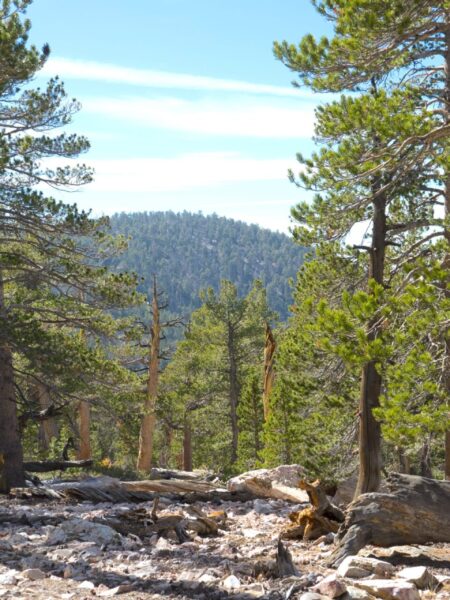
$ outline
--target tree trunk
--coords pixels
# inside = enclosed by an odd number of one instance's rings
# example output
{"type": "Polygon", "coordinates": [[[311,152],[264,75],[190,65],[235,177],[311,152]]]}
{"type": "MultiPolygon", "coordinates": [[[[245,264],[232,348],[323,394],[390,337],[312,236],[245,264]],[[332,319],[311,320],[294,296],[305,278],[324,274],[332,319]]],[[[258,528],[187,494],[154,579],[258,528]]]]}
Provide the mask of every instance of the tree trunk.
{"type": "Polygon", "coordinates": [[[146,399],[144,406],[144,413],[141,423],[139,443],[139,452],[137,464],[137,470],[145,472],[150,472],[152,464],[154,433],[156,425],[156,401],[158,389],[159,373],[160,333],[160,319],[156,279],[154,276],[153,285],[152,316],[151,338],[146,399]]]}
{"type": "Polygon", "coordinates": [[[399,462],[399,472],[405,474],[410,474],[411,470],[411,466],[409,457],[407,455],[402,447],[397,447],[398,458],[399,462]]]}
{"type": "Polygon", "coordinates": [[[447,515],[450,504],[450,482],[442,481],[416,476],[393,473],[388,476],[387,485],[390,493],[370,493],[362,495],[349,506],[344,523],[337,536],[337,548],[329,560],[329,566],[337,567],[347,556],[357,554],[360,549],[368,544],[386,547],[394,545],[402,545],[450,542],[450,520],[447,515]]]}
{"type": "Polygon", "coordinates": [[[266,322],[266,329],[264,353],[264,366],[263,399],[264,421],[267,421],[270,410],[270,395],[274,379],[274,355],[276,348],[276,343],[271,330],[270,325],[266,322]]]}
{"type": "MultiPolygon", "coordinates": [[[[15,395],[12,351],[6,340],[0,338],[0,493],[8,493],[11,487],[23,487],[25,483],[23,464],[23,453],[17,415],[17,408],[15,395]]],[[[0,270],[0,318],[3,322],[7,317],[5,308],[2,272],[0,270]]],[[[4,325],[0,328],[4,331],[4,325]]]]}
{"type": "Polygon", "coordinates": [[[432,478],[431,455],[430,440],[428,440],[423,443],[421,450],[420,457],[420,476],[425,477],[432,478]]]}
{"type": "MultiPolygon", "coordinates": [[[[362,375],[359,411],[360,424],[359,431],[359,474],[355,494],[355,498],[363,493],[376,491],[380,486],[382,461],[381,456],[381,430],[380,425],[373,416],[373,409],[379,406],[379,398],[381,391],[381,376],[377,369],[376,361],[370,361],[364,366],[362,375]]],[[[374,201],[373,231],[370,253],[370,261],[369,278],[374,279],[376,283],[383,285],[384,281],[384,272],[386,232],[386,216],[385,212],[386,202],[384,195],[378,195],[374,201]]],[[[367,337],[369,341],[375,340],[380,332],[379,318],[370,321],[367,337]]],[[[375,194],[381,185],[376,184],[373,190],[375,194]]]]}
{"type": "MultiPolygon", "coordinates": [[[[446,125],[450,124],[450,18],[447,12],[447,26],[445,34],[446,45],[445,64],[446,87],[445,92],[444,109],[446,117],[446,125]]],[[[444,332],[445,340],[445,352],[446,352],[444,364],[444,388],[449,399],[447,403],[450,413],[450,331],[444,332]]],[[[446,480],[450,480],[450,427],[445,433],[445,454],[444,477],[446,480]]],[[[444,268],[447,274],[447,283],[449,282],[450,262],[450,228],[446,226],[444,234],[448,247],[444,260],[444,268]]],[[[450,215],[450,173],[447,173],[445,192],[445,210],[444,217],[448,219],[450,215]]],[[[450,297],[450,286],[446,285],[444,293],[448,300],[450,297]]],[[[450,415],[448,420],[450,421],[450,415]]]]}
{"type": "MultiPolygon", "coordinates": [[[[39,427],[39,446],[41,450],[48,451],[52,439],[58,437],[59,432],[57,423],[55,417],[50,417],[40,422],[39,427]]],[[[40,409],[44,411],[48,409],[52,404],[48,388],[49,387],[38,381],[35,385],[36,396],[40,409]]]]}
{"type": "Polygon", "coordinates": [[[184,423],[183,432],[183,469],[186,471],[192,471],[193,467],[192,454],[192,432],[190,423],[188,419],[185,419],[184,423]]]}
{"type": "Polygon", "coordinates": [[[79,420],[80,444],[77,456],[78,460],[89,460],[91,457],[90,430],[90,422],[91,418],[90,409],[90,404],[85,401],[81,401],[78,406],[79,420]]]}
{"type": "Polygon", "coordinates": [[[231,462],[236,463],[238,452],[238,422],[237,411],[240,393],[240,387],[238,377],[235,342],[235,334],[231,324],[228,324],[228,339],[227,343],[229,363],[229,391],[230,413],[232,436],[232,445],[231,462]]]}

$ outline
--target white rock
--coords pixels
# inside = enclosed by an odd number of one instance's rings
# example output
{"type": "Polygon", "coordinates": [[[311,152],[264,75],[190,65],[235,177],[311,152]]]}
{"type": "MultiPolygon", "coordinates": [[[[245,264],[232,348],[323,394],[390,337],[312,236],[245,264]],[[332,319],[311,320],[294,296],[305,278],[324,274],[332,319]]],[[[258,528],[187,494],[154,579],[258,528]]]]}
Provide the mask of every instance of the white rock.
{"type": "Polygon", "coordinates": [[[402,578],[409,582],[414,584],[417,588],[422,589],[433,589],[438,586],[439,582],[434,576],[426,567],[422,566],[414,567],[405,568],[398,572],[397,576],[402,578]]]}
{"type": "Polygon", "coordinates": [[[252,539],[265,534],[264,533],[264,532],[250,528],[245,528],[243,529],[242,530],[242,534],[245,538],[252,539]]]}
{"type": "Polygon", "coordinates": [[[39,569],[35,568],[30,568],[32,569],[27,569],[23,571],[22,572],[22,576],[25,578],[33,581],[38,580],[45,579],[46,575],[44,572],[39,569]]]}
{"type": "Polygon", "coordinates": [[[155,547],[158,551],[165,550],[171,550],[173,547],[172,543],[164,537],[160,537],[155,545],[155,547]]]}
{"type": "Polygon", "coordinates": [[[330,598],[336,598],[340,596],[346,592],[346,584],[334,573],[322,579],[318,584],[311,588],[311,591],[324,595],[330,598]]]}
{"type": "Polygon", "coordinates": [[[404,580],[371,579],[373,580],[358,580],[354,585],[363,589],[375,596],[381,598],[384,600],[420,600],[420,595],[416,587],[412,584],[404,580]]]}
{"type": "Polygon", "coordinates": [[[15,585],[17,582],[17,577],[19,574],[19,572],[13,569],[1,574],[0,575],[0,585],[15,585]]]}
{"type": "Polygon", "coordinates": [[[358,578],[363,578],[373,574],[383,577],[390,577],[395,571],[394,567],[388,562],[373,558],[357,556],[348,556],[342,562],[337,571],[338,575],[343,577],[358,578]]]}
{"type": "Polygon", "coordinates": [[[300,596],[299,600],[325,600],[327,597],[315,592],[305,592],[300,596]]]}
{"type": "Polygon", "coordinates": [[[118,595],[132,591],[133,587],[131,584],[121,584],[121,585],[102,591],[99,595],[103,597],[110,597],[118,595]]]}
{"type": "Polygon", "coordinates": [[[212,575],[208,573],[204,573],[199,577],[198,581],[202,583],[211,583],[217,580],[217,578],[212,575]]]}
{"type": "Polygon", "coordinates": [[[375,600],[375,597],[367,591],[347,584],[347,592],[342,598],[342,600],[375,600]]]}
{"type": "Polygon", "coordinates": [[[78,586],[79,589],[83,589],[92,590],[95,588],[95,584],[92,582],[87,580],[83,580],[78,586]]]}
{"type": "Polygon", "coordinates": [[[79,539],[92,541],[101,545],[121,540],[119,534],[114,530],[108,526],[78,518],[72,518],[62,523],[61,527],[67,535],[69,537],[73,539],[79,539]]]}
{"type": "Polygon", "coordinates": [[[236,589],[240,587],[241,583],[239,579],[234,575],[229,575],[223,582],[223,586],[227,589],[236,589]]]}

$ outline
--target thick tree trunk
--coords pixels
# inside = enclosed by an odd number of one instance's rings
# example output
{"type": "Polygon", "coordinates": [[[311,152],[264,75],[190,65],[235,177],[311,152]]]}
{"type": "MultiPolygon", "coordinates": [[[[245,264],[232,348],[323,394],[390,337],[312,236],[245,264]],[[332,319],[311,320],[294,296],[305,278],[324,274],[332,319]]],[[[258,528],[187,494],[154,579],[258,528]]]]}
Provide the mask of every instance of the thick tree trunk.
{"type": "Polygon", "coordinates": [[[450,521],[449,517],[450,495],[450,482],[403,474],[393,473],[388,476],[387,485],[390,493],[370,493],[362,495],[350,505],[346,513],[345,521],[337,536],[338,547],[329,560],[330,566],[337,567],[347,556],[357,554],[359,550],[367,544],[388,547],[394,545],[402,545],[450,542],[450,521]]]}
{"type": "Polygon", "coordinates": [[[156,425],[156,401],[158,389],[159,373],[160,333],[160,319],[156,279],[154,277],[153,286],[152,315],[151,339],[146,400],[144,406],[144,413],[141,423],[139,443],[139,452],[137,464],[137,470],[145,472],[150,472],[152,464],[154,433],[156,425]]]}
{"type": "Polygon", "coordinates": [[[186,471],[192,471],[193,466],[192,455],[192,432],[190,423],[188,419],[185,419],[184,423],[183,432],[183,469],[186,471]]]}
{"type": "Polygon", "coordinates": [[[235,333],[230,323],[228,326],[228,339],[227,343],[229,364],[229,391],[230,413],[232,436],[232,446],[231,461],[232,463],[236,462],[238,453],[238,420],[237,411],[240,394],[240,387],[238,377],[238,372],[236,356],[235,339],[235,333]]]}
{"type": "Polygon", "coordinates": [[[276,348],[276,344],[270,325],[266,322],[265,346],[264,349],[264,366],[263,401],[264,421],[267,421],[270,410],[270,395],[274,379],[274,356],[276,348]]]}
{"type": "MultiPolygon", "coordinates": [[[[25,483],[23,464],[23,454],[17,414],[17,408],[15,395],[12,351],[6,340],[0,337],[0,493],[7,493],[13,487],[22,487],[25,483]]],[[[7,317],[5,307],[2,273],[0,269],[0,331],[5,329],[2,323],[7,317]]]]}
{"type": "Polygon", "coordinates": [[[91,416],[90,411],[90,404],[85,401],[81,401],[78,406],[79,424],[80,439],[79,444],[79,449],[77,456],[78,460],[88,460],[91,458],[90,427],[91,416]]]}
{"type": "MultiPolygon", "coordinates": [[[[380,425],[373,416],[373,409],[379,406],[379,398],[381,391],[381,376],[377,369],[375,361],[370,361],[364,366],[361,381],[361,386],[359,412],[360,423],[359,432],[359,474],[355,494],[355,499],[362,493],[376,491],[380,486],[382,461],[381,456],[381,430],[380,425]]],[[[384,195],[378,195],[374,201],[373,231],[370,253],[370,264],[369,277],[383,286],[384,280],[384,271],[386,236],[386,216],[385,212],[386,202],[384,195]]],[[[369,323],[368,340],[372,341],[377,338],[380,332],[380,320],[376,319],[369,323]]],[[[379,188],[378,183],[374,188],[374,194],[379,188]]]]}
{"type": "MultiPolygon", "coordinates": [[[[50,443],[53,438],[57,438],[59,433],[57,423],[55,417],[50,417],[41,421],[39,425],[39,446],[41,450],[46,451],[49,449],[50,443]]],[[[37,400],[41,411],[47,411],[52,404],[49,392],[48,387],[42,383],[39,382],[34,385],[37,400]]]]}

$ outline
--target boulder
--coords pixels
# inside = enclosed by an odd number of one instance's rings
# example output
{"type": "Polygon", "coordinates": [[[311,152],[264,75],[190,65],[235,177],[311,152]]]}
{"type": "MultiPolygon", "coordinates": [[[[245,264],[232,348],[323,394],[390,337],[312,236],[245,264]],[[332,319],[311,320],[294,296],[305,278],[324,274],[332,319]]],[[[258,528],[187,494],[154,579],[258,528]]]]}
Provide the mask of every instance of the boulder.
{"type": "Polygon", "coordinates": [[[42,571],[39,569],[35,568],[31,568],[23,571],[22,574],[23,577],[32,581],[40,580],[45,578],[46,574],[42,571]]]}
{"type": "Polygon", "coordinates": [[[227,589],[237,589],[241,587],[241,583],[239,579],[234,575],[229,575],[223,582],[223,586],[227,589]]]}
{"type": "Polygon", "coordinates": [[[384,600],[420,600],[420,595],[415,585],[404,580],[400,579],[391,580],[387,579],[373,579],[371,580],[359,580],[354,583],[355,586],[367,591],[374,596],[381,598],[384,600]]]}
{"type": "Polygon", "coordinates": [[[322,595],[326,596],[330,598],[336,598],[342,595],[346,592],[346,586],[344,582],[335,574],[331,574],[320,581],[318,584],[311,588],[311,591],[316,592],[322,595]]]}
{"type": "Polygon", "coordinates": [[[353,586],[347,584],[347,592],[343,595],[341,600],[375,600],[375,596],[374,596],[367,591],[363,589],[353,586]]]}
{"type": "Polygon", "coordinates": [[[304,469],[299,465],[282,465],[272,469],[259,469],[246,472],[230,479],[227,484],[227,489],[231,492],[247,492],[262,497],[275,498],[295,502],[308,502],[308,496],[305,491],[298,489],[298,482],[304,475],[304,469]]]}
{"type": "Polygon", "coordinates": [[[415,585],[419,589],[435,589],[439,585],[439,581],[437,579],[426,567],[422,566],[418,566],[416,567],[411,567],[405,568],[398,572],[397,576],[415,585]]]}
{"type": "Polygon", "coordinates": [[[360,578],[368,577],[373,574],[382,577],[388,577],[392,576],[395,570],[393,566],[389,563],[375,558],[356,556],[352,555],[345,558],[338,568],[337,572],[341,577],[360,578]]]}

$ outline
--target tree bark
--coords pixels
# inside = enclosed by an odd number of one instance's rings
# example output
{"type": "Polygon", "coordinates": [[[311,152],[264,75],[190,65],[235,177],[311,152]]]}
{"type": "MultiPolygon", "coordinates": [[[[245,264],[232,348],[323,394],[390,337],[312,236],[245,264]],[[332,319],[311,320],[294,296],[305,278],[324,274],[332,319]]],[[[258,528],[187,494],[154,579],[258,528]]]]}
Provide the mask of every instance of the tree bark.
{"type": "MultiPolygon", "coordinates": [[[[359,433],[359,471],[358,480],[355,492],[355,498],[363,493],[376,491],[380,486],[382,461],[381,456],[381,430],[380,425],[373,416],[373,409],[379,406],[379,400],[382,380],[375,361],[370,361],[364,366],[361,381],[359,416],[360,420],[359,433]]],[[[377,283],[383,285],[384,281],[384,273],[386,234],[386,199],[384,195],[377,194],[373,204],[373,228],[370,258],[369,278],[373,279],[377,283]]],[[[370,321],[367,336],[369,342],[375,340],[380,334],[379,318],[370,321]]],[[[380,186],[378,182],[373,186],[375,195],[380,186]]]]}
{"type": "MultiPolygon", "coordinates": [[[[39,445],[42,451],[48,451],[52,439],[58,437],[58,426],[54,417],[50,417],[40,422],[39,427],[39,445]]],[[[40,382],[35,383],[35,389],[38,402],[40,409],[44,411],[48,409],[52,404],[49,392],[48,387],[40,382]]]]}
{"type": "Polygon", "coordinates": [[[185,419],[184,423],[183,432],[183,469],[186,471],[192,471],[193,466],[192,455],[192,432],[190,423],[188,419],[185,419]]]}
{"type": "Polygon", "coordinates": [[[425,477],[432,478],[431,455],[430,440],[426,440],[422,445],[420,456],[420,476],[425,477]]]}
{"type": "Polygon", "coordinates": [[[156,401],[158,389],[159,375],[160,333],[161,330],[156,279],[154,276],[153,285],[152,314],[151,341],[150,346],[147,391],[146,400],[144,406],[144,413],[141,423],[139,443],[139,452],[137,464],[137,470],[150,473],[152,464],[154,433],[156,425],[156,401]]]}
{"type": "MultiPolygon", "coordinates": [[[[0,337],[0,493],[8,493],[12,487],[23,487],[25,483],[23,464],[23,452],[17,414],[17,408],[15,395],[12,351],[6,340],[0,337]]],[[[5,322],[7,318],[4,295],[3,279],[1,269],[0,272],[0,322],[5,322]]],[[[5,330],[3,325],[0,330],[5,330]]]]}
{"type": "Polygon", "coordinates": [[[402,447],[397,447],[397,451],[399,464],[399,472],[405,474],[410,474],[411,472],[411,466],[409,457],[407,455],[402,447]]]}
{"type": "Polygon", "coordinates": [[[267,421],[270,410],[270,395],[274,379],[274,356],[276,348],[276,344],[270,325],[266,322],[266,329],[264,353],[264,371],[263,394],[263,401],[264,421],[267,421]]]}
{"type": "Polygon", "coordinates": [[[232,436],[232,443],[231,462],[236,463],[238,452],[238,420],[237,411],[240,394],[240,387],[238,377],[238,373],[235,343],[235,333],[231,324],[228,324],[228,338],[227,342],[229,365],[229,391],[230,413],[232,436]]]}
{"type": "Polygon", "coordinates": [[[388,547],[394,545],[402,545],[450,542],[450,520],[447,515],[450,504],[450,482],[442,481],[416,476],[393,473],[388,476],[387,485],[390,493],[370,493],[362,495],[350,505],[346,513],[345,521],[337,536],[337,548],[329,560],[330,566],[337,567],[347,556],[357,554],[360,549],[367,544],[388,547]]]}
{"type": "Polygon", "coordinates": [[[77,456],[78,460],[88,460],[91,458],[90,427],[91,416],[90,411],[90,404],[85,401],[81,401],[78,406],[79,422],[80,444],[77,456]]]}

